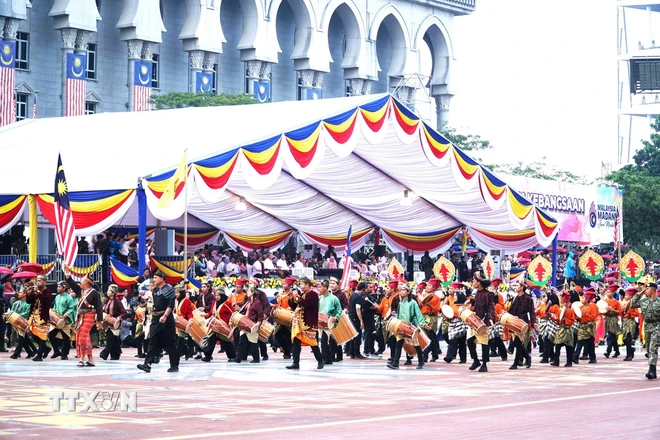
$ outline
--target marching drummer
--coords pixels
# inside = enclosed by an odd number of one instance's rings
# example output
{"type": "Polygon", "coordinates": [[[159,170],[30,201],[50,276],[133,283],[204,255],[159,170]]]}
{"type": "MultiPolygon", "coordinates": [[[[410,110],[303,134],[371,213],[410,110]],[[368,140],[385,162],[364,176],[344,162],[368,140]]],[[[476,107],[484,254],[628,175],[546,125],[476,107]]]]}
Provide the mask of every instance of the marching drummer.
{"type": "Polygon", "coordinates": [[[517,369],[520,362],[525,358],[525,368],[531,368],[532,359],[526,348],[530,345],[531,330],[535,323],[535,312],[533,299],[526,292],[526,286],[519,282],[515,287],[516,295],[509,310],[510,314],[520,319],[529,325],[524,335],[513,331],[513,336],[515,347],[515,359],[513,364],[510,369],[517,369]]]}
{"type": "MultiPolygon", "coordinates": [[[[258,332],[247,332],[240,328],[240,337],[238,345],[237,355],[235,359],[230,359],[229,362],[241,363],[242,360],[246,360],[249,351],[252,357],[251,363],[260,363],[260,358],[258,342],[258,332]]],[[[247,304],[247,310],[244,316],[256,324],[260,325],[263,319],[263,309],[261,301],[255,296],[255,290],[249,288],[247,291],[247,296],[248,300],[247,304]]]]}
{"type": "MultiPolygon", "coordinates": [[[[471,302],[474,308],[473,312],[479,318],[488,326],[492,325],[494,318],[494,308],[493,295],[487,290],[490,285],[490,281],[483,272],[475,272],[472,285],[476,292],[471,302]]],[[[487,372],[487,364],[489,361],[489,349],[487,332],[484,336],[471,328],[467,342],[468,347],[473,363],[468,369],[473,370],[479,368],[479,372],[487,372]],[[482,362],[479,361],[476,348],[478,342],[482,348],[482,362]]]]}
{"type": "Polygon", "coordinates": [[[561,348],[565,345],[567,354],[567,363],[563,366],[567,367],[571,367],[575,359],[573,352],[573,331],[572,327],[575,319],[575,314],[571,307],[571,294],[568,292],[563,292],[561,296],[561,308],[558,316],[552,313],[552,317],[559,326],[554,340],[554,344],[556,348],[554,360],[551,366],[559,366],[561,348]]]}
{"type": "Polygon", "coordinates": [[[585,351],[583,359],[590,358],[589,363],[596,363],[595,346],[596,321],[599,317],[599,313],[598,308],[594,302],[596,295],[594,288],[585,289],[582,301],[583,305],[582,310],[582,315],[579,319],[578,338],[577,346],[573,355],[572,363],[579,363],[581,349],[584,347],[585,351]]]}
{"type": "Polygon", "coordinates": [[[330,282],[327,280],[323,280],[317,287],[319,295],[319,313],[328,316],[328,327],[324,329],[319,328],[319,332],[321,333],[321,350],[323,359],[326,365],[333,365],[333,354],[330,343],[330,330],[335,327],[342,313],[341,305],[338,298],[329,292],[329,286],[330,282]]]}
{"type": "MultiPolygon", "coordinates": [[[[401,301],[398,306],[397,319],[417,327],[423,327],[425,324],[425,320],[416,301],[411,300],[410,291],[410,287],[404,283],[399,283],[399,293],[401,297],[401,301]]],[[[399,369],[399,361],[401,356],[401,352],[404,344],[404,337],[398,334],[395,335],[396,341],[395,353],[392,361],[387,363],[387,367],[391,369],[399,369]]],[[[423,354],[419,345],[415,345],[418,358],[418,364],[417,369],[423,369],[424,365],[423,354]]]]}
{"type": "MultiPolygon", "coordinates": [[[[33,357],[36,353],[36,349],[34,346],[27,333],[28,328],[27,326],[23,329],[20,328],[14,324],[14,327],[18,336],[18,341],[14,351],[10,358],[15,359],[19,358],[24,348],[29,358],[33,357]]],[[[17,293],[18,298],[11,307],[10,314],[13,313],[20,315],[26,323],[30,313],[30,305],[26,301],[25,285],[23,285],[17,293]]]]}
{"type": "Polygon", "coordinates": [[[71,326],[75,322],[76,318],[77,304],[76,300],[67,293],[68,285],[65,281],[60,281],[57,285],[57,294],[54,301],[53,311],[59,315],[60,319],[56,324],[51,326],[48,338],[54,350],[54,354],[50,358],[56,358],[61,356],[61,360],[67,360],[70,347],[71,326]],[[57,334],[61,334],[62,347],[58,347],[57,334]]]}

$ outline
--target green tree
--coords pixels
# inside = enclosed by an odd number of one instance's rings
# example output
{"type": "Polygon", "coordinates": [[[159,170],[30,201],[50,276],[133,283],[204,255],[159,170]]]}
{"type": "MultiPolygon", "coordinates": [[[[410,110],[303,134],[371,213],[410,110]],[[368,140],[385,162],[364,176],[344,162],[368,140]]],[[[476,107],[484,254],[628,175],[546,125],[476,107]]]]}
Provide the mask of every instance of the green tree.
{"type": "Polygon", "coordinates": [[[198,94],[187,92],[169,92],[171,93],[156,94],[152,95],[151,101],[156,110],[195,107],[227,106],[234,105],[239,105],[254,104],[258,102],[253,96],[246,94],[238,94],[234,95],[225,93],[217,95],[205,94],[198,94]]]}
{"type": "Polygon", "coordinates": [[[439,131],[445,138],[464,151],[476,151],[489,149],[493,148],[488,140],[482,139],[480,135],[468,134],[462,134],[458,132],[456,128],[445,126],[444,125],[439,131]]]}
{"type": "Polygon", "coordinates": [[[519,161],[513,164],[500,164],[484,165],[492,171],[503,174],[532,177],[537,179],[558,181],[577,184],[590,184],[584,176],[577,175],[568,171],[559,169],[547,163],[547,159],[544,155],[540,161],[536,161],[529,163],[519,161]]]}
{"type": "Polygon", "coordinates": [[[643,147],[633,155],[633,163],[629,164],[614,172],[607,177],[608,181],[622,190],[623,194],[622,200],[624,241],[628,244],[637,252],[648,258],[658,258],[660,254],[660,229],[656,220],[660,214],[660,117],[650,124],[654,131],[649,140],[642,141],[643,147]]]}

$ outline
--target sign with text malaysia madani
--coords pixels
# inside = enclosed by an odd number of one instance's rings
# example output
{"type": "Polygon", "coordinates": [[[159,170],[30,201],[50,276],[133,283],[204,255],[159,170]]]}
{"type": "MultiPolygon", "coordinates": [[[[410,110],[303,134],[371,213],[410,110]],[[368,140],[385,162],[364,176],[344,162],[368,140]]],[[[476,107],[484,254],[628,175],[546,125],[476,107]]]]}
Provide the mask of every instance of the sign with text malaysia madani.
{"type": "MultiPolygon", "coordinates": [[[[612,243],[614,239],[614,225],[621,206],[622,191],[614,188],[573,184],[555,181],[536,179],[519,176],[502,175],[501,178],[538,207],[543,209],[558,220],[560,224],[558,239],[562,241],[576,242],[586,245],[592,245],[612,243]]],[[[623,230],[620,230],[620,240],[623,241],[623,230]]]]}

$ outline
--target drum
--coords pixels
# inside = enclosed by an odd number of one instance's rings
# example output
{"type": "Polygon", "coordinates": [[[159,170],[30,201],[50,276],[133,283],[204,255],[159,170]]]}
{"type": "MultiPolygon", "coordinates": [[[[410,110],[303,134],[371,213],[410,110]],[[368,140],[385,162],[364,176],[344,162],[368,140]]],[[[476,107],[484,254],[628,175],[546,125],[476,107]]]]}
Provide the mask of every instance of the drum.
{"type": "Polygon", "coordinates": [[[63,328],[66,323],[63,319],[62,321],[62,316],[60,315],[52,309],[50,309],[49,312],[49,321],[51,325],[59,329],[63,328]],[[62,325],[58,325],[61,321],[62,325]]]}
{"type": "Polygon", "coordinates": [[[414,340],[416,339],[419,332],[418,328],[408,323],[402,321],[393,317],[388,320],[387,325],[387,330],[390,332],[402,337],[414,340]]]}
{"type": "Polygon", "coordinates": [[[598,308],[600,314],[607,314],[609,305],[608,305],[607,301],[603,300],[599,300],[596,304],[598,308]]]}
{"type": "Polygon", "coordinates": [[[263,342],[267,342],[270,336],[273,332],[274,331],[274,327],[270,322],[266,321],[262,321],[262,323],[260,327],[259,328],[259,340],[263,342]]]}
{"type": "Polygon", "coordinates": [[[288,309],[283,308],[279,306],[271,310],[271,315],[274,321],[279,324],[290,328],[291,327],[294,315],[294,312],[288,309]]]}
{"type": "Polygon", "coordinates": [[[419,345],[422,350],[423,351],[430,346],[431,342],[430,338],[428,336],[425,331],[420,331],[418,335],[418,341],[419,345]]]}
{"type": "Polygon", "coordinates": [[[442,313],[446,318],[451,320],[452,319],[455,317],[454,311],[452,307],[448,305],[444,305],[441,307],[441,311],[442,313]]]}
{"type": "Polygon", "coordinates": [[[339,346],[351,340],[358,335],[357,331],[346,313],[342,313],[337,326],[331,330],[332,335],[339,346]]]}
{"type": "Polygon", "coordinates": [[[205,325],[202,327],[199,322],[194,319],[188,321],[188,326],[186,332],[203,350],[206,349],[207,341],[207,337],[206,339],[208,329],[205,325]]]}
{"type": "Polygon", "coordinates": [[[189,323],[190,322],[181,316],[177,315],[175,317],[175,326],[177,330],[185,331],[188,327],[189,323]]]}
{"type": "Polygon", "coordinates": [[[121,324],[121,320],[117,318],[115,318],[110,315],[104,312],[103,317],[103,324],[105,327],[117,330],[120,328],[121,324]]]}
{"type": "Polygon", "coordinates": [[[20,330],[27,333],[29,325],[28,321],[19,314],[15,312],[10,312],[7,316],[6,321],[15,328],[20,330]]]}
{"type": "Polygon", "coordinates": [[[233,325],[243,331],[248,333],[252,333],[256,332],[258,328],[258,324],[253,322],[248,318],[238,312],[234,312],[231,316],[230,320],[233,325]]]}
{"type": "Polygon", "coordinates": [[[459,317],[478,334],[483,335],[488,333],[488,329],[484,322],[467,307],[459,309],[459,317]]]}
{"type": "Polygon", "coordinates": [[[582,316],[582,304],[578,301],[577,301],[573,303],[571,307],[575,314],[577,318],[581,318],[582,316]]]}
{"type": "Polygon", "coordinates": [[[521,334],[525,334],[529,331],[529,325],[522,320],[515,316],[505,311],[500,317],[499,322],[502,326],[516,333],[521,334]]]}
{"type": "Polygon", "coordinates": [[[135,309],[135,316],[137,321],[142,322],[144,321],[145,315],[145,308],[141,307],[139,307],[135,309]]]}
{"type": "Polygon", "coordinates": [[[233,332],[233,327],[218,319],[214,317],[210,317],[206,323],[207,329],[209,333],[214,332],[218,334],[222,338],[226,340],[231,340],[233,332]]]}
{"type": "Polygon", "coordinates": [[[321,329],[328,329],[329,327],[329,318],[326,314],[319,313],[318,316],[318,328],[321,329]]]}

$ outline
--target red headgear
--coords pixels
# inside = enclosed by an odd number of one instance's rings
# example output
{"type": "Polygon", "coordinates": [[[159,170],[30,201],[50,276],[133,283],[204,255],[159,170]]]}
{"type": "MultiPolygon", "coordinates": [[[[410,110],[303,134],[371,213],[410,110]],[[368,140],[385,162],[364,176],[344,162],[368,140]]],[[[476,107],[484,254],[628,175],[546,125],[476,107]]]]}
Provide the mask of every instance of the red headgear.
{"type": "Polygon", "coordinates": [[[428,280],[428,284],[432,285],[435,289],[439,289],[438,288],[441,283],[441,280],[437,278],[432,278],[428,280]]]}
{"type": "Polygon", "coordinates": [[[392,289],[397,289],[398,287],[399,282],[396,280],[391,280],[388,282],[388,286],[392,289]]]}
{"type": "Polygon", "coordinates": [[[290,286],[292,286],[296,283],[297,279],[294,277],[290,276],[285,278],[284,281],[286,283],[290,286]]]}
{"type": "Polygon", "coordinates": [[[240,278],[236,280],[236,286],[243,286],[249,281],[245,278],[240,278]]]}

